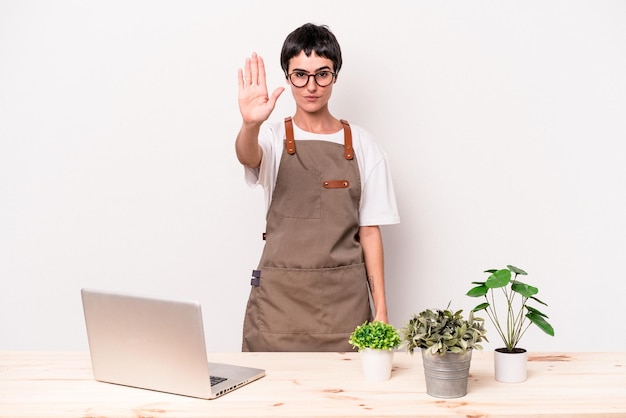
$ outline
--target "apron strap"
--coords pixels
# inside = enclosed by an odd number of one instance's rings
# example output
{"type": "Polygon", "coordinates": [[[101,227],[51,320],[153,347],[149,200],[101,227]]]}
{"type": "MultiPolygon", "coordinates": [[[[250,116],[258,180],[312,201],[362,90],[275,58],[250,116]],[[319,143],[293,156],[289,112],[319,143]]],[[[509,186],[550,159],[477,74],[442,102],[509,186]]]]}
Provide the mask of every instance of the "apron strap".
{"type": "Polygon", "coordinates": [[[295,154],[296,150],[295,149],[295,144],[292,119],[291,117],[286,117],[285,120],[286,138],[286,142],[285,146],[286,146],[287,153],[291,155],[295,154]]]}
{"type": "Polygon", "coordinates": [[[345,120],[341,119],[341,123],[343,124],[344,128],[344,155],[347,160],[352,160],[354,156],[353,152],[352,143],[352,136],[351,129],[349,123],[345,120]]]}
{"type": "MultiPolygon", "coordinates": [[[[341,119],[344,131],[344,155],[347,160],[352,160],[354,156],[352,144],[352,134],[351,129],[349,124],[345,119],[341,119]]],[[[296,153],[296,151],[294,135],[292,117],[286,117],[285,120],[286,140],[285,144],[288,155],[292,155],[296,153]]]]}

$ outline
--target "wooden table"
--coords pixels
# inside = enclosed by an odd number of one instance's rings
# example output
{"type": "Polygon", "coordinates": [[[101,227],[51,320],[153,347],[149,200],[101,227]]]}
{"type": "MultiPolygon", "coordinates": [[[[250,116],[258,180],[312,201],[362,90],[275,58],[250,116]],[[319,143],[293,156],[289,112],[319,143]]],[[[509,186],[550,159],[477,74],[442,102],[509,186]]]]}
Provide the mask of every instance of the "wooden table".
{"type": "Polygon", "coordinates": [[[439,399],[426,395],[421,356],[395,352],[392,378],[384,382],[367,382],[362,379],[358,353],[211,353],[211,360],[265,368],[268,374],[261,379],[215,400],[203,400],[97,382],[92,377],[88,353],[24,352],[0,352],[0,417],[212,417],[403,417],[483,417],[626,416],[626,353],[530,353],[527,382],[517,384],[497,383],[493,377],[493,353],[488,351],[474,353],[471,366],[468,393],[465,397],[449,400],[439,399]]]}

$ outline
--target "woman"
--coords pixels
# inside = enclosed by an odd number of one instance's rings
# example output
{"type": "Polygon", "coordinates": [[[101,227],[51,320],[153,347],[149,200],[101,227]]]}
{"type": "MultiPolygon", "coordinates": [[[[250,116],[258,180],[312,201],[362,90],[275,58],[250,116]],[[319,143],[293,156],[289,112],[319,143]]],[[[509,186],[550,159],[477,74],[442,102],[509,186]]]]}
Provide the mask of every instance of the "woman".
{"type": "Polygon", "coordinates": [[[281,54],[281,65],[295,100],[296,110],[293,116],[271,123],[267,121],[284,89],[278,88],[268,96],[263,59],[255,54],[246,60],[244,69],[238,71],[239,101],[242,124],[236,140],[236,155],[246,169],[246,182],[264,187],[267,209],[266,243],[257,269],[253,271],[252,283],[243,328],[243,351],[342,351],[353,350],[347,339],[355,327],[367,320],[388,321],[385,290],[383,246],[379,225],[399,223],[394,192],[385,155],[366,130],[335,117],[330,113],[328,104],[342,64],[341,49],[334,34],[327,27],[308,23],[296,29],[285,39],[281,54]],[[370,292],[374,311],[373,316],[370,307],[370,292]]]}

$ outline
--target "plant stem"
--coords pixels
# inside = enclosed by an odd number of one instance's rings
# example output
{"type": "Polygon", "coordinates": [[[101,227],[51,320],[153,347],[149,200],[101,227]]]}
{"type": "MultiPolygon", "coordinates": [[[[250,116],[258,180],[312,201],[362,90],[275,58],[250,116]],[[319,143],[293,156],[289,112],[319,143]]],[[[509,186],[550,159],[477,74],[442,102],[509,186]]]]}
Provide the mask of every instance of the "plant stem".
{"type": "Polygon", "coordinates": [[[520,334],[517,341],[519,342],[523,336],[530,326],[531,324],[531,322],[528,322],[527,326],[526,324],[526,327],[520,334]]]}
{"type": "MultiPolygon", "coordinates": [[[[486,311],[490,319],[495,326],[497,331],[502,339],[505,343],[506,345],[506,338],[499,324],[497,314],[495,307],[495,306],[491,305],[494,303],[493,291],[490,291],[492,297],[492,301],[491,303],[485,311],[486,311]]],[[[485,294],[485,298],[489,304],[489,302],[488,297],[485,294]]]]}
{"type": "Polygon", "coordinates": [[[512,300],[514,296],[514,292],[511,291],[510,293],[506,291],[506,288],[502,288],[504,293],[507,301],[507,338],[506,343],[507,349],[511,350],[513,348],[514,344],[515,324],[515,320],[512,300]]]}
{"type": "MultiPolygon", "coordinates": [[[[522,328],[523,328],[526,318],[524,314],[525,303],[529,299],[526,297],[522,297],[521,307],[516,318],[515,337],[515,342],[514,347],[520,341],[523,334],[522,328]]],[[[526,329],[529,327],[527,325],[526,329]]],[[[525,328],[524,331],[525,333],[525,328]]]]}

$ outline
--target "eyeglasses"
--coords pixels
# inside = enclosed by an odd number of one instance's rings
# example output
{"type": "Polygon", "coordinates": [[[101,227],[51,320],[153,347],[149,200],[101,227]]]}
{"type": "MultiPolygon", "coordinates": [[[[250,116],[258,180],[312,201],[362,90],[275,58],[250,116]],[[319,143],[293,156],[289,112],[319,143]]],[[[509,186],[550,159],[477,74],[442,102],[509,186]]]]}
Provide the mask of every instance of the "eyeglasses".
{"type": "Polygon", "coordinates": [[[316,84],[320,87],[327,87],[334,81],[336,74],[330,71],[321,71],[317,73],[313,74],[309,74],[304,72],[299,71],[295,71],[287,75],[293,86],[300,88],[304,87],[308,84],[310,77],[314,78],[316,84]]]}

